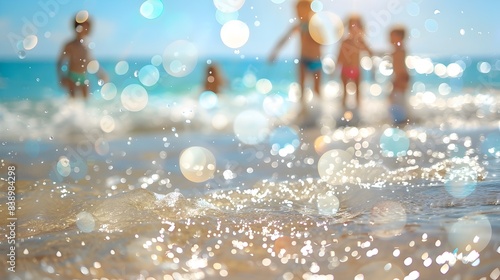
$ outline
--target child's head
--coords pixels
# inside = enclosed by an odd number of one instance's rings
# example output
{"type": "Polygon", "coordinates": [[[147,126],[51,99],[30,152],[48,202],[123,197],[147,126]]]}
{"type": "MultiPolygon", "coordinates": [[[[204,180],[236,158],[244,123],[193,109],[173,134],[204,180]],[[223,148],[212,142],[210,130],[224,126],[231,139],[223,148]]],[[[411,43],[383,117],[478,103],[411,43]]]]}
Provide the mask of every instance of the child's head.
{"type": "Polygon", "coordinates": [[[207,66],[207,75],[213,76],[217,75],[217,67],[213,64],[211,64],[207,66]]]}
{"type": "Polygon", "coordinates": [[[87,11],[81,11],[76,14],[74,22],[74,29],[78,36],[83,37],[89,34],[91,29],[91,22],[87,11]]]}
{"type": "Polygon", "coordinates": [[[353,35],[360,35],[363,33],[364,29],[363,23],[361,18],[359,15],[353,14],[355,15],[351,15],[348,20],[348,27],[349,33],[351,33],[353,35]]]}
{"type": "Polygon", "coordinates": [[[401,46],[405,38],[406,31],[404,27],[400,26],[397,26],[392,29],[390,33],[390,40],[392,44],[399,46],[401,46]]]}
{"type": "Polygon", "coordinates": [[[311,1],[309,0],[299,0],[297,3],[296,8],[297,14],[299,18],[300,21],[309,21],[312,16],[313,13],[311,7],[311,1]]]}

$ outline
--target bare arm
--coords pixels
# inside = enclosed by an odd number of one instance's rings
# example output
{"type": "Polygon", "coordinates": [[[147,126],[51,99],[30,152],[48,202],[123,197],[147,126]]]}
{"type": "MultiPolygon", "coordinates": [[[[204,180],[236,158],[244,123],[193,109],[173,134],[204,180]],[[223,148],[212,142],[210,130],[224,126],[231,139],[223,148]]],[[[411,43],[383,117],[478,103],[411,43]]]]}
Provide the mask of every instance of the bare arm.
{"type": "Polygon", "coordinates": [[[88,62],[95,61],[97,62],[99,66],[97,70],[96,74],[100,80],[101,80],[105,83],[107,83],[109,81],[107,73],[104,71],[102,66],[101,63],[92,56],[88,51],[87,49],[86,60],[88,62]]]}
{"type": "Polygon", "coordinates": [[[289,29],[289,30],[280,40],[276,45],[271,53],[271,54],[268,60],[273,63],[276,59],[278,53],[283,46],[290,38],[293,33],[299,30],[299,25],[296,25],[289,29]]]}
{"type": "Polygon", "coordinates": [[[100,80],[101,80],[105,83],[109,82],[109,79],[107,74],[100,66],[99,69],[97,73],[98,76],[100,80]]]}
{"type": "Polygon", "coordinates": [[[371,58],[374,55],[373,51],[370,49],[364,40],[360,40],[361,49],[367,52],[371,58]]]}

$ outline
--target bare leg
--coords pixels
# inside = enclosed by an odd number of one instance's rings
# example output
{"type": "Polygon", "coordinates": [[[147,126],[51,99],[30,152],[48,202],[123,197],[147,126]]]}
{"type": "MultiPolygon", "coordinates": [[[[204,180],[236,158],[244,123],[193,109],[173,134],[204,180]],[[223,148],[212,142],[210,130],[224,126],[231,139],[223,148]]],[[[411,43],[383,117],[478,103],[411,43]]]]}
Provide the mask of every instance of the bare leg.
{"type": "Polygon", "coordinates": [[[299,115],[304,115],[307,111],[305,96],[305,84],[306,68],[304,64],[300,63],[299,66],[299,82],[301,94],[300,101],[301,99],[301,111],[299,115]]]}
{"type": "Polygon", "coordinates": [[[74,100],[75,96],[76,87],[74,83],[69,83],[68,85],[68,89],[70,97],[71,98],[73,98],[74,100]]]}
{"type": "Polygon", "coordinates": [[[358,110],[361,106],[360,90],[359,86],[360,82],[360,77],[358,77],[354,79],[355,85],[356,92],[355,90],[356,98],[356,107],[358,110]]]}
{"type": "Polygon", "coordinates": [[[321,71],[319,71],[314,73],[314,88],[315,94],[319,97],[321,97],[321,93],[320,89],[321,85],[321,71]]]}
{"type": "Polygon", "coordinates": [[[84,100],[86,100],[88,96],[88,86],[86,85],[84,85],[80,87],[82,92],[82,97],[83,95],[84,100]]]}
{"type": "Polygon", "coordinates": [[[349,79],[347,77],[343,76],[341,78],[343,85],[343,92],[342,107],[343,111],[346,111],[347,109],[347,98],[348,94],[347,89],[347,85],[349,81],[349,79]]]}

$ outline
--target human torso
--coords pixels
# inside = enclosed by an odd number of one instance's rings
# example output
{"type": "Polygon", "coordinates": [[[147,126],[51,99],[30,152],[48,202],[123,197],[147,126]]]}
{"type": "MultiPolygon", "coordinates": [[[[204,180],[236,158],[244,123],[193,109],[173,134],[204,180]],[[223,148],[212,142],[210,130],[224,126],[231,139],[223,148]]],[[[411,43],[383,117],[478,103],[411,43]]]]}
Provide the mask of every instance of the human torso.
{"type": "Polygon", "coordinates": [[[364,43],[354,38],[348,38],[342,42],[340,54],[341,57],[340,60],[343,66],[347,66],[350,67],[354,66],[358,67],[360,62],[360,57],[361,51],[365,49],[364,44],[364,43]]]}
{"type": "Polygon", "coordinates": [[[68,66],[69,70],[76,73],[82,73],[86,72],[86,68],[88,63],[88,50],[84,43],[79,40],[75,39],[67,45],[66,50],[69,59],[68,66]]]}
{"type": "Polygon", "coordinates": [[[321,45],[313,39],[311,35],[310,34],[307,23],[300,23],[300,25],[298,26],[300,34],[301,46],[301,58],[304,58],[310,60],[319,60],[321,57],[321,45]]]}
{"type": "Polygon", "coordinates": [[[392,56],[393,60],[393,68],[395,76],[395,79],[403,79],[408,80],[409,76],[405,62],[406,57],[406,53],[404,49],[400,48],[398,48],[393,52],[392,56]]]}

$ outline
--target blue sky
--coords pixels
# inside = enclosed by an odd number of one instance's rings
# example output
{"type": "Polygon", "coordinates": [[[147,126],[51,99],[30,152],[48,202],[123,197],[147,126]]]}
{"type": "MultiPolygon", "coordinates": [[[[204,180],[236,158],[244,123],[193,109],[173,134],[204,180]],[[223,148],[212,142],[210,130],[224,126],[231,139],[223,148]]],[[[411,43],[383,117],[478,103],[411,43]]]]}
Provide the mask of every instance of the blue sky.
{"type": "MultiPolygon", "coordinates": [[[[216,18],[217,9],[213,0],[163,0],[163,9],[157,18],[149,19],[141,14],[141,6],[146,0],[20,0],[20,1],[0,1],[0,59],[17,59],[16,42],[31,34],[36,35],[37,43],[32,49],[26,51],[26,59],[55,59],[63,43],[72,38],[71,20],[79,10],[87,10],[93,20],[93,30],[89,40],[94,44],[93,52],[96,57],[119,59],[135,57],[150,57],[157,54],[161,55],[169,44],[177,40],[185,40],[194,44],[200,57],[216,57],[220,56],[237,57],[267,57],[276,42],[290,26],[295,16],[294,5],[296,0],[214,0],[235,3],[240,2],[244,4],[233,17],[247,24],[249,31],[248,41],[240,48],[232,48],[225,45],[221,39],[220,33],[222,25],[216,18]]],[[[378,0],[316,0],[315,6],[318,11],[333,13],[344,21],[351,12],[362,14],[367,30],[367,41],[375,50],[384,51],[390,48],[387,42],[387,33],[392,24],[402,24],[407,27],[410,37],[407,43],[410,53],[426,55],[500,55],[500,22],[498,18],[500,10],[500,1],[486,0],[378,0]]],[[[281,57],[294,56],[297,52],[297,39],[292,39],[281,52],[281,57]]],[[[336,53],[338,43],[325,47],[325,53],[336,53]]]]}

